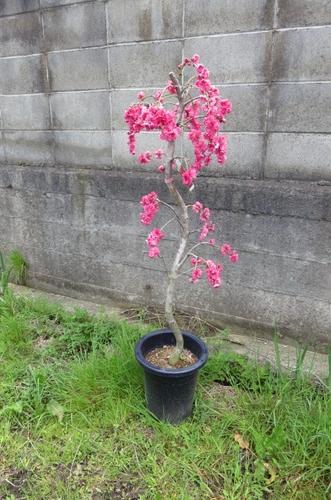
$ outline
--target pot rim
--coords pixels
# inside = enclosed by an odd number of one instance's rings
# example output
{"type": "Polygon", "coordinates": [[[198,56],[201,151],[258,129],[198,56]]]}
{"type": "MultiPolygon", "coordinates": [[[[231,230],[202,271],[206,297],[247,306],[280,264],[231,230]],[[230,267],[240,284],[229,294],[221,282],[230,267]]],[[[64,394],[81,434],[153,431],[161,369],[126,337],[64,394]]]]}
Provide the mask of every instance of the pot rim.
{"type": "Polygon", "coordinates": [[[135,347],[135,355],[138,362],[144,369],[146,371],[161,376],[172,378],[177,378],[193,374],[204,366],[208,359],[208,350],[205,342],[188,331],[182,331],[184,338],[188,338],[199,346],[201,353],[197,362],[187,367],[170,369],[168,368],[159,368],[147,361],[142,351],[142,348],[146,340],[152,337],[156,337],[163,333],[172,333],[171,329],[167,328],[155,330],[143,336],[137,343],[135,347]]]}

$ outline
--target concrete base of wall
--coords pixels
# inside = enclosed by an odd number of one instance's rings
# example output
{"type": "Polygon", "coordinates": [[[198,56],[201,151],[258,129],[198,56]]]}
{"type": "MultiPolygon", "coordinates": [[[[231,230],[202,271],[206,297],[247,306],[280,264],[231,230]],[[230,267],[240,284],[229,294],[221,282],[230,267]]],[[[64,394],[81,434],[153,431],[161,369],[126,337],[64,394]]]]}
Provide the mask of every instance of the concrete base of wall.
{"type": "MultiPolygon", "coordinates": [[[[224,326],[232,324],[257,332],[279,333],[324,350],[331,338],[331,295],[330,248],[331,194],[329,185],[297,181],[243,180],[217,177],[200,179],[196,187],[197,197],[212,211],[223,241],[230,241],[239,252],[241,261],[235,266],[228,265],[224,272],[224,282],[222,288],[215,291],[205,283],[191,285],[186,276],[178,289],[177,304],[179,310],[188,310],[224,326]]],[[[170,201],[159,174],[113,170],[9,165],[1,165],[0,170],[0,248],[7,250],[18,247],[30,264],[30,284],[65,293],[74,291],[99,298],[103,296],[138,303],[159,306],[164,301],[165,279],[160,262],[154,262],[144,255],[147,229],[139,224],[139,198],[154,189],[163,200],[170,201]]],[[[165,256],[174,251],[175,229],[170,226],[162,247],[165,256]]],[[[168,219],[161,213],[156,225],[168,219]]]]}

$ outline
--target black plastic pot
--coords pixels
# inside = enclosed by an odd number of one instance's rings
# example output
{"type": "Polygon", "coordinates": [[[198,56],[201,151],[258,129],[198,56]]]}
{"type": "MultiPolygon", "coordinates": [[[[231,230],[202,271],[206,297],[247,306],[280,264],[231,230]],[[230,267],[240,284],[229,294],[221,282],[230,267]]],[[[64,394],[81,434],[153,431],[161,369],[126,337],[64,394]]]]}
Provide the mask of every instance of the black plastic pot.
{"type": "Polygon", "coordinates": [[[208,357],[208,351],[204,342],[200,339],[189,332],[183,332],[184,340],[184,347],[188,349],[197,356],[198,360],[195,364],[185,368],[173,369],[164,369],[156,367],[147,361],[145,357],[147,353],[155,348],[167,345],[175,345],[175,339],[172,332],[168,329],[160,329],[152,332],[141,338],[136,346],[135,353],[138,363],[143,367],[144,372],[146,401],[149,411],[159,419],[174,424],[180,423],[192,414],[193,403],[198,372],[207,361],[208,357]]]}

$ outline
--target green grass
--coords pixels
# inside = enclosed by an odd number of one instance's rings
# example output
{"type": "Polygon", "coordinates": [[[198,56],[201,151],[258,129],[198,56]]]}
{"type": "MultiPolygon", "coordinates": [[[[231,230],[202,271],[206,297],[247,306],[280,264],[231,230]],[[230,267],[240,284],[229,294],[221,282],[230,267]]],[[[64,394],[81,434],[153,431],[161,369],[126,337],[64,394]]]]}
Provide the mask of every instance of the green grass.
{"type": "Polygon", "coordinates": [[[330,400],[326,388],[314,386],[301,375],[292,380],[285,375],[272,373],[268,367],[258,366],[236,355],[224,352],[213,355],[201,373],[193,417],[178,427],[156,421],[145,409],[142,374],[134,359],[133,348],[137,339],[152,328],[114,318],[94,317],[81,310],[71,314],[56,305],[8,296],[0,312],[0,499],[115,499],[119,498],[164,499],[326,499],[330,494],[330,429],[329,418],[330,400]],[[238,432],[249,448],[242,449],[234,437],[238,432]]]}

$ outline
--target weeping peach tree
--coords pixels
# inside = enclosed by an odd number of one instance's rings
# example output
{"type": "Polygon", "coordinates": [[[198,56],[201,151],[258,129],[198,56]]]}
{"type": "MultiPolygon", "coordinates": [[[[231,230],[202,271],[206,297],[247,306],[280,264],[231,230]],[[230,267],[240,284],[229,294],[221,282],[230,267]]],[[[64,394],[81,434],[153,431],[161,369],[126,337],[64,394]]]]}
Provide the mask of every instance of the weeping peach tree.
{"type": "Polygon", "coordinates": [[[181,183],[190,191],[194,190],[194,184],[201,170],[208,167],[214,156],[220,165],[226,161],[226,138],[220,132],[226,116],[232,111],[231,103],[220,96],[219,89],[211,84],[208,69],[201,63],[198,55],[194,55],[191,59],[186,58],[178,67],[178,74],[171,72],[166,87],[147,97],[144,92],[139,92],[137,102],[131,105],[125,112],[125,119],[129,129],[128,142],[130,153],[135,154],[137,133],[149,131],[160,131],[160,141],[165,141],[167,146],[165,151],[161,148],[153,152],[145,151],[139,155],[140,164],[147,164],[156,159],[159,163],[157,169],[163,177],[172,199],[173,204],[169,204],[159,198],[157,192],[151,192],[142,197],[140,202],[143,210],[139,218],[142,224],[151,225],[161,205],[172,212],[172,218],[160,228],[154,227],[147,236],[148,254],[151,259],[162,258],[159,245],[165,236],[164,229],[173,220],[177,221],[179,230],[178,248],[170,268],[166,268],[167,274],[167,286],[165,304],[165,318],[176,339],[176,347],[168,362],[174,366],[183,353],[183,336],[174,315],[176,285],[178,278],[184,274],[183,270],[184,266],[190,266],[190,282],[195,284],[205,275],[210,285],[214,288],[220,287],[223,268],[223,259],[227,258],[233,263],[238,262],[238,255],[229,243],[217,242],[214,235],[216,228],[211,219],[210,209],[197,200],[192,204],[186,203],[178,187],[181,183]],[[193,146],[193,158],[175,154],[177,141],[185,134],[193,146]],[[215,249],[215,259],[204,258],[200,252],[205,245],[215,249]],[[191,223],[192,216],[198,218],[200,227],[197,241],[191,240],[196,232],[191,223]],[[185,72],[191,74],[185,79],[185,72]]]}

